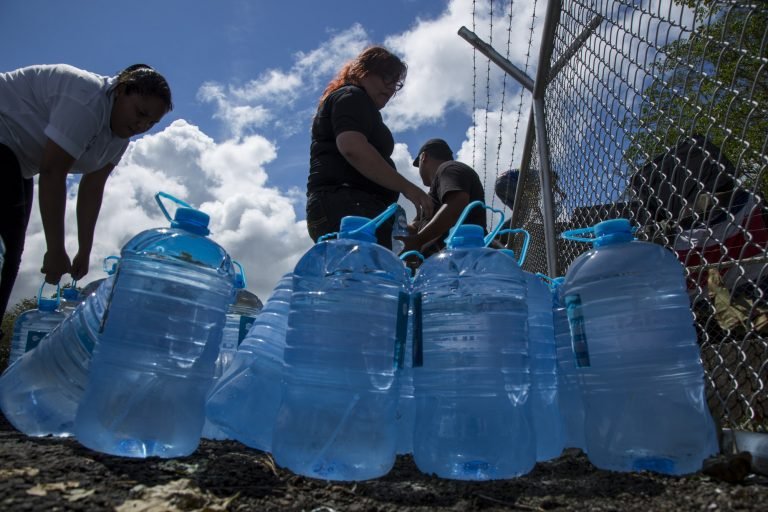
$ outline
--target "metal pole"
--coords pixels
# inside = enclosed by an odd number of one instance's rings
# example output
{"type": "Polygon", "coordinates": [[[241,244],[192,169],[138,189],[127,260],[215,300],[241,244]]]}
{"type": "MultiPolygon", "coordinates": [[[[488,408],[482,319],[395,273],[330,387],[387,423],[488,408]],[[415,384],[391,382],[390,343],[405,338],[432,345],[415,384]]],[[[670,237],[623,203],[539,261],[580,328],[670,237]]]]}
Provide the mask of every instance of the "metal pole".
{"type": "Polygon", "coordinates": [[[534,82],[528,75],[502,56],[491,46],[487,43],[483,41],[475,34],[464,26],[459,29],[458,34],[497,65],[523,85],[527,90],[532,91],[534,86],[534,82]]]}
{"type": "Polygon", "coordinates": [[[514,227],[520,225],[519,219],[523,193],[530,163],[534,139],[534,116],[532,108],[529,112],[528,122],[524,142],[519,175],[510,221],[510,227],[514,227]]]}
{"type": "Polygon", "coordinates": [[[561,0],[549,0],[546,13],[542,37],[542,44],[539,58],[536,78],[533,91],[533,110],[539,161],[544,230],[548,268],[548,273],[552,278],[559,275],[558,268],[557,247],[555,235],[553,212],[553,197],[551,183],[551,172],[548,141],[545,121],[546,117],[544,99],[547,81],[550,70],[550,62],[553,50],[553,44],[555,33],[561,13],[561,0]]]}
{"type": "Polygon", "coordinates": [[[587,26],[552,66],[547,81],[548,85],[560,71],[567,63],[567,62],[581,47],[597,28],[604,19],[601,15],[596,15],[588,24],[587,26]]]}

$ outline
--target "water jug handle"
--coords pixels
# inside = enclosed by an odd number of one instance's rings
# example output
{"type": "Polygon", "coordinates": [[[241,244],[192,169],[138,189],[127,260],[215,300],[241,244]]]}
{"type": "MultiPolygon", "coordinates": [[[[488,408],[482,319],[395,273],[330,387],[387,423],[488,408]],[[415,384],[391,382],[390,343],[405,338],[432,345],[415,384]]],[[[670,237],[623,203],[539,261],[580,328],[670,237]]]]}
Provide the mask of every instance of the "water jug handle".
{"type": "Polygon", "coordinates": [[[333,238],[338,238],[338,232],[332,232],[320,236],[317,240],[317,243],[333,238]]]}
{"type": "Polygon", "coordinates": [[[232,260],[233,265],[240,271],[236,272],[235,279],[235,288],[240,289],[246,289],[246,278],[244,269],[242,265],[236,260],[232,260]]]}
{"type": "Polygon", "coordinates": [[[488,210],[499,214],[500,218],[499,222],[491,232],[484,239],[484,245],[487,247],[499,231],[504,221],[504,214],[502,211],[486,205],[481,201],[477,200],[470,203],[465,207],[456,223],[445,241],[446,245],[450,245],[448,241],[452,240],[455,233],[455,228],[462,224],[471,209],[477,206],[481,206],[488,210]]]}
{"type": "Polygon", "coordinates": [[[402,260],[410,256],[416,256],[420,258],[422,262],[426,259],[425,258],[422,253],[416,250],[410,250],[401,254],[399,257],[402,260]]]}
{"type": "Polygon", "coordinates": [[[103,271],[109,275],[111,275],[115,273],[117,265],[120,259],[118,256],[113,255],[105,257],[103,261],[103,271]],[[110,264],[110,260],[115,260],[115,262],[110,264]]]}
{"type": "MultiPolygon", "coordinates": [[[[601,237],[595,236],[595,226],[591,227],[581,228],[565,231],[561,233],[560,237],[566,240],[580,242],[590,243],[601,242],[601,237]],[[578,235],[591,234],[591,237],[583,237],[578,235]]],[[[638,228],[634,226],[630,228],[633,235],[637,232],[638,228]]]]}
{"type": "MultiPolygon", "coordinates": [[[[38,306],[40,305],[40,301],[42,297],[43,289],[47,283],[44,279],[43,281],[38,292],[37,302],[38,306]]],[[[57,283],[56,286],[56,298],[57,308],[60,303],[61,287],[59,283],[57,283]]]]}
{"type": "Polygon", "coordinates": [[[595,233],[594,227],[588,227],[584,228],[581,228],[570,230],[565,231],[561,233],[560,237],[566,240],[579,242],[592,243],[597,239],[594,236],[594,231],[595,233]],[[584,237],[579,235],[589,235],[593,235],[592,237],[584,237]]]}
{"type": "MultiPolygon", "coordinates": [[[[366,229],[372,224],[377,228],[396,212],[399,203],[391,203],[383,212],[360,227],[349,232],[352,235],[356,234],[366,229]]],[[[338,231],[319,236],[316,243],[332,238],[338,238],[338,231]]]]}
{"type": "Polygon", "coordinates": [[[155,196],[156,201],[164,215],[168,221],[173,221],[173,218],[169,214],[161,200],[161,196],[176,203],[177,205],[189,208],[193,208],[192,206],[185,202],[171,195],[164,192],[157,192],[155,196]]]}
{"type": "Polygon", "coordinates": [[[499,231],[496,235],[520,233],[524,234],[524,240],[523,245],[520,256],[518,259],[518,266],[522,267],[527,255],[528,250],[530,241],[530,235],[528,231],[524,229],[520,228],[508,229],[510,228],[499,231]]]}
{"type": "MultiPolygon", "coordinates": [[[[381,226],[384,222],[396,212],[398,205],[399,204],[395,202],[390,205],[379,215],[370,221],[375,224],[377,228],[381,226]]],[[[356,232],[362,230],[365,226],[361,227],[354,231],[356,232]]]]}

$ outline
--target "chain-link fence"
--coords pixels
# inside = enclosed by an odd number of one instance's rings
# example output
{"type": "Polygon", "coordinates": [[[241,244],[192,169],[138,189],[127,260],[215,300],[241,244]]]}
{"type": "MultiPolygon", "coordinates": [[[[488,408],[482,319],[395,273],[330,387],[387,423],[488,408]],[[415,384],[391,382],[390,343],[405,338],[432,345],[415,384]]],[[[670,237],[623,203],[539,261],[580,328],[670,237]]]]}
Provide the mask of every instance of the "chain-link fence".
{"type": "Polygon", "coordinates": [[[546,136],[538,129],[522,160],[511,225],[529,230],[532,242],[525,265],[527,271],[564,274],[569,264],[589,246],[559,239],[563,230],[591,226],[605,219],[628,218],[638,229],[639,238],[664,245],[676,253],[685,269],[708,382],[710,407],[723,427],[768,431],[768,257],[768,210],[765,199],[768,186],[768,6],[765,2],[696,0],[659,1],[603,0],[568,0],[560,2],[550,1],[542,41],[542,60],[533,93],[535,107],[536,87],[541,87],[546,136]],[[548,171],[548,181],[539,168],[548,171]]]}

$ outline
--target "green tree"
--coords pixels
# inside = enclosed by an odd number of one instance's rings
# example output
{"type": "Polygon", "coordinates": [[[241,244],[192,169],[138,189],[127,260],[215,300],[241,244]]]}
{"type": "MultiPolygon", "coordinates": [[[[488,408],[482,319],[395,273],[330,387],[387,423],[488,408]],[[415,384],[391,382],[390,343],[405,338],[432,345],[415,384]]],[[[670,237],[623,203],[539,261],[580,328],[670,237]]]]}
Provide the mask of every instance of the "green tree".
{"type": "Polygon", "coordinates": [[[768,191],[768,178],[764,172],[768,163],[768,41],[768,4],[758,2],[754,4],[711,1],[698,2],[686,1],[687,6],[696,10],[697,28],[688,36],[674,41],[661,48],[655,62],[652,83],[645,89],[639,115],[631,124],[629,132],[633,134],[633,144],[625,155],[635,169],[685,136],[696,133],[706,135],[724,151],[725,156],[737,166],[737,173],[745,188],[753,188],[765,198],[768,191]]]}

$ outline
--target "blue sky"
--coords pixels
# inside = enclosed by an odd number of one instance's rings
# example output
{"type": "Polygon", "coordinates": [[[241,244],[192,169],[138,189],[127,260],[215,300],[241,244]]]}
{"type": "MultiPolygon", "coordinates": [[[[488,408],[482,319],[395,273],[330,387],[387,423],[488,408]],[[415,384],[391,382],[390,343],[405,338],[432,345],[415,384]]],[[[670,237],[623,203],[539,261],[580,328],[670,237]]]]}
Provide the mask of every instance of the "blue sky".
{"type": "MultiPolygon", "coordinates": [[[[495,157],[500,133],[508,145],[517,122],[519,86],[508,78],[504,114],[500,119],[501,73],[493,66],[490,84],[492,91],[486,117],[486,59],[478,53],[474,69],[472,47],[456,33],[462,25],[473,28],[473,4],[476,33],[487,42],[491,36],[489,2],[482,0],[395,0],[374,2],[345,0],[280,2],[271,0],[135,0],[128,2],[85,0],[13,0],[0,3],[0,71],[38,63],[67,63],[105,75],[115,74],[128,65],[139,62],[150,64],[166,76],[172,88],[175,108],[149,133],[134,139],[107,186],[88,275],[80,285],[101,277],[100,260],[115,253],[138,231],[168,224],[154,201],[154,194],[162,190],[194,205],[211,215],[212,237],[245,266],[249,287],[264,300],[284,272],[289,271],[311,244],[304,221],[304,213],[310,124],[319,94],[341,65],[369,44],[383,44],[405,59],[410,68],[405,87],[382,112],[397,141],[394,157],[399,172],[419,184],[416,169],[409,165],[420,144],[432,136],[446,138],[459,159],[475,166],[490,193],[497,172],[519,162],[521,148],[501,147],[499,169],[495,157]],[[473,75],[479,80],[473,104],[473,75]]],[[[45,248],[38,208],[34,205],[22,267],[10,304],[36,294],[42,280],[39,270],[45,248]]],[[[521,68],[525,65],[533,1],[514,2],[509,59],[521,68]]],[[[509,2],[494,3],[494,47],[506,52],[509,2]]],[[[72,180],[67,209],[67,247],[71,257],[77,250],[74,210],[77,182],[72,180]]],[[[517,139],[522,144],[528,109],[527,96],[517,139]]],[[[543,1],[538,4],[536,31],[543,16],[543,1]]],[[[539,50],[534,36],[532,65],[539,50]]]]}

